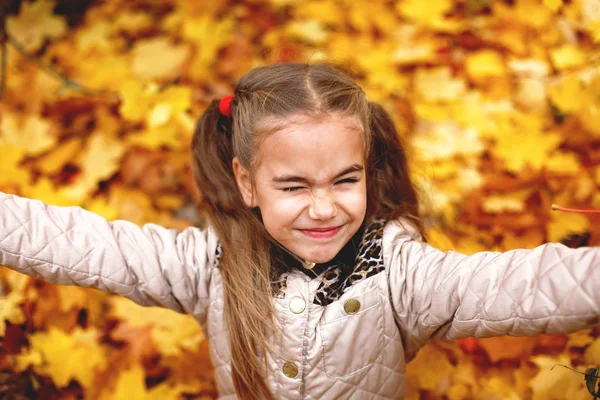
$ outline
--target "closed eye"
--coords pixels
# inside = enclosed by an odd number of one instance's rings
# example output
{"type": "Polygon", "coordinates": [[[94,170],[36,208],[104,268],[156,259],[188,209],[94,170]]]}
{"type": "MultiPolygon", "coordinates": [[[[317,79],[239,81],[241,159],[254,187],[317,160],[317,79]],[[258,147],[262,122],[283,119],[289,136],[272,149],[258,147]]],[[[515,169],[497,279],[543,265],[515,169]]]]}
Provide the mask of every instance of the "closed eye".
{"type": "Polygon", "coordinates": [[[303,187],[291,187],[287,188],[282,188],[281,190],[285,192],[294,192],[305,188],[303,187]]]}
{"type": "Polygon", "coordinates": [[[341,180],[337,182],[336,183],[336,184],[351,183],[355,183],[359,181],[359,179],[357,178],[349,178],[341,180]]]}

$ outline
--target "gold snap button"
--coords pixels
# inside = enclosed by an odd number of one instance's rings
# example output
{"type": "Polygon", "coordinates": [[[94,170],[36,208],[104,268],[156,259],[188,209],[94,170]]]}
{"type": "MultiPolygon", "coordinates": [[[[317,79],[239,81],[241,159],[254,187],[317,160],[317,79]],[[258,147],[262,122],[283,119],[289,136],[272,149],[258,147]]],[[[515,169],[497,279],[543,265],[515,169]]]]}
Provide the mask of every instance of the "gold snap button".
{"type": "Polygon", "coordinates": [[[353,298],[346,300],[344,304],[344,310],[349,314],[356,314],[360,309],[361,304],[360,303],[356,298],[353,298]]]}
{"type": "Polygon", "coordinates": [[[304,268],[311,270],[315,267],[316,263],[307,261],[306,260],[303,264],[304,268]]]}
{"type": "Polygon", "coordinates": [[[305,309],[306,308],[306,304],[305,300],[301,297],[300,296],[296,296],[291,299],[289,303],[289,307],[292,312],[296,314],[298,314],[302,313],[305,309]]]}
{"type": "Polygon", "coordinates": [[[294,378],[298,375],[298,370],[297,366],[293,363],[289,362],[286,362],[283,366],[282,371],[283,369],[283,372],[287,377],[294,378]]]}

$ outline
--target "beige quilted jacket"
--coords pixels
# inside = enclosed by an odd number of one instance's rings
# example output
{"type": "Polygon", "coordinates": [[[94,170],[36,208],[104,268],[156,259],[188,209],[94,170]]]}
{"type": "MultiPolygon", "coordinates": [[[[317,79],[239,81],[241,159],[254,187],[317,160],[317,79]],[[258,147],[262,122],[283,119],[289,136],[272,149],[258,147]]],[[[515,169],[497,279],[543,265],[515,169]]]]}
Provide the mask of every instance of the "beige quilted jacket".
{"type": "MultiPolygon", "coordinates": [[[[405,386],[405,365],[432,336],[451,339],[505,335],[528,335],[571,332],[597,324],[600,316],[600,248],[571,249],[559,244],[547,244],[531,250],[514,250],[503,253],[483,252],[468,256],[454,252],[442,252],[422,242],[416,232],[398,221],[385,226],[381,243],[384,269],[346,288],[339,298],[325,306],[315,304],[312,300],[322,278],[312,279],[300,272],[292,272],[287,278],[285,295],[273,298],[277,320],[282,328],[282,335],[274,339],[273,350],[269,357],[269,384],[277,399],[398,399],[403,397],[405,386]]],[[[92,287],[122,295],[142,305],[166,307],[193,315],[202,326],[208,339],[221,399],[236,399],[231,379],[229,340],[223,314],[223,288],[215,257],[218,242],[213,231],[190,228],[180,233],[150,224],[141,228],[127,221],[109,221],[81,209],[48,206],[41,202],[0,193],[0,265],[55,283],[92,287]]]]}

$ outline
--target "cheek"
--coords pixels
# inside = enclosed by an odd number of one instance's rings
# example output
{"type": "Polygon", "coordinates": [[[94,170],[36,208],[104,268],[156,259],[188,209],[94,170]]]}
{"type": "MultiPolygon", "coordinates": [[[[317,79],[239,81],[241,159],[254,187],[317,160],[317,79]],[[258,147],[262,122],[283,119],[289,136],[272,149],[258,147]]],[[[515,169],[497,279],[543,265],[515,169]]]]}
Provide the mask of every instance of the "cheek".
{"type": "Polygon", "coordinates": [[[294,196],[278,191],[273,191],[269,193],[263,193],[265,196],[259,196],[259,205],[265,226],[269,232],[280,230],[286,225],[295,220],[305,207],[302,205],[306,203],[302,196],[294,196]]]}
{"type": "Polygon", "coordinates": [[[360,213],[364,214],[366,211],[367,196],[366,195],[366,188],[364,184],[358,185],[352,190],[345,192],[339,196],[339,203],[352,214],[356,214],[360,213]]]}

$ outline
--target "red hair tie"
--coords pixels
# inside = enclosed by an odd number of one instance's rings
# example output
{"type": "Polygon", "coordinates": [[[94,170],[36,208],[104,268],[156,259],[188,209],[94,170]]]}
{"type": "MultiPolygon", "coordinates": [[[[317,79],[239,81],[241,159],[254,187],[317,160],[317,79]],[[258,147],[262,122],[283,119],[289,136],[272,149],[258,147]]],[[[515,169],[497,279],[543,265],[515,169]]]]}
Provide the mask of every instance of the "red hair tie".
{"type": "Polygon", "coordinates": [[[234,96],[226,96],[221,99],[221,100],[219,104],[219,110],[223,116],[231,117],[231,103],[234,98],[234,96]]]}

